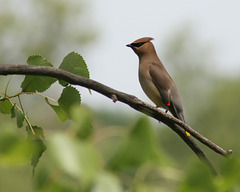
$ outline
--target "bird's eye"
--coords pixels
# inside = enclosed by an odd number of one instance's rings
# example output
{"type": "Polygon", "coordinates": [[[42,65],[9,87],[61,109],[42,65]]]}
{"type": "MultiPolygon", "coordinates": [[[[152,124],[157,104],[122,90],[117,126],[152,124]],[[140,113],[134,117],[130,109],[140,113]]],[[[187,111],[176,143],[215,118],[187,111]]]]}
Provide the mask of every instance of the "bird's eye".
{"type": "Polygon", "coordinates": [[[131,45],[135,47],[139,47],[143,45],[144,43],[145,45],[145,42],[141,42],[139,43],[132,43],[131,45]]]}

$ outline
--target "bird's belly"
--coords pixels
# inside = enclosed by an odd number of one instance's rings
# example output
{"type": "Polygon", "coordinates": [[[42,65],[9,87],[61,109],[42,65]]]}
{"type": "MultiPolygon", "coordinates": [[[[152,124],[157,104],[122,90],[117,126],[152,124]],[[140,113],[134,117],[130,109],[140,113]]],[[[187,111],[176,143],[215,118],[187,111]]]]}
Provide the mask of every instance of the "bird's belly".
{"type": "Polygon", "coordinates": [[[152,81],[151,77],[146,74],[143,76],[139,72],[139,80],[142,88],[145,93],[149,98],[150,100],[156,104],[156,106],[165,108],[165,107],[162,102],[161,96],[158,90],[152,81]]]}

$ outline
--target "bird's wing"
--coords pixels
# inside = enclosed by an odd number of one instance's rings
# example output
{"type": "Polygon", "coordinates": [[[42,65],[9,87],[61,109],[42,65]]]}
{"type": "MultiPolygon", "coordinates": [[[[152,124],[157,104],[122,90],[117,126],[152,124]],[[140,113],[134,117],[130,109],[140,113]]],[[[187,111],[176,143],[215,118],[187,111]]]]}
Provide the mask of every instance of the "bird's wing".
{"type": "Polygon", "coordinates": [[[158,65],[153,63],[154,64],[150,66],[149,71],[151,77],[153,82],[157,88],[161,96],[162,102],[169,111],[177,118],[185,122],[182,105],[181,98],[177,89],[172,79],[165,69],[158,65]]]}
{"type": "Polygon", "coordinates": [[[173,109],[171,109],[175,112],[173,112],[170,110],[171,113],[176,117],[184,122],[185,122],[185,120],[183,110],[181,98],[179,93],[174,83],[173,85],[175,88],[172,87],[171,90],[171,104],[173,109]],[[173,114],[176,113],[176,115],[173,114]]]}
{"type": "Polygon", "coordinates": [[[153,63],[149,68],[149,72],[153,82],[157,88],[161,96],[162,101],[165,106],[167,107],[169,102],[170,102],[169,92],[170,90],[170,84],[172,84],[171,79],[171,77],[170,77],[165,69],[158,65],[153,63]]]}

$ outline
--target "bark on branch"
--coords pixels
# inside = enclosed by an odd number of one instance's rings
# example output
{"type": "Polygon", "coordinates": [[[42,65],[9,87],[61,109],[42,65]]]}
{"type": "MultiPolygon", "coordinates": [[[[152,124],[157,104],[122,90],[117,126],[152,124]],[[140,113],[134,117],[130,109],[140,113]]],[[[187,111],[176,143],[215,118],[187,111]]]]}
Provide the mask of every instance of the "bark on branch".
{"type": "Polygon", "coordinates": [[[200,134],[196,131],[186,124],[170,115],[167,114],[157,108],[150,105],[140,100],[135,96],[118,91],[96,81],[84,77],[78,76],[69,72],[63,70],[50,67],[39,66],[17,65],[0,65],[0,75],[8,75],[12,74],[27,75],[33,75],[53,77],[66,81],[71,84],[76,85],[82,86],[93,90],[113,100],[114,102],[119,101],[128,105],[134,109],[147,115],[165,124],[178,134],[195,153],[199,158],[207,163],[211,168],[216,175],[216,171],[209,161],[204,153],[192,137],[194,137],[208,147],[218,153],[224,156],[228,155],[233,151],[229,150],[225,150],[200,134]],[[185,131],[188,131],[191,135],[190,137],[186,136],[185,131]]]}

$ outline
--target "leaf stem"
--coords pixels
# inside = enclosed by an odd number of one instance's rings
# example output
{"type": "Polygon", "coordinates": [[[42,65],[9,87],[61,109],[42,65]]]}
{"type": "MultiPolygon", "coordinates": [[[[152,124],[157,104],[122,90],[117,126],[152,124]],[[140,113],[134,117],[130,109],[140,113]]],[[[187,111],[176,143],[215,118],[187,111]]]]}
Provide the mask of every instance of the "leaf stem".
{"type": "Polygon", "coordinates": [[[34,130],[33,129],[29,120],[24,112],[20,107],[16,105],[8,98],[7,98],[10,102],[12,105],[13,106],[17,107],[17,108],[23,115],[26,122],[30,128],[32,132],[33,135],[35,136],[36,135],[34,130]]]}
{"type": "Polygon", "coordinates": [[[57,100],[50,97],[46,95],[40,93],[34,92],[22,92],[18,93],[14,95],[10,96],[6,95],[6,93],[4,93],[5,95],[5,97],[1,97],[0,100],[3,100],[7,98],[9,99],[12,98],[17,97],[24,94],[34,94],[48,99],[54,102],[57,102],[57,100]]]}
{"type": "Polygon", "coordinates": [[[12,80],[14,76],[15,76],[17,75],[12,75],[9,79],[6,86],[5,90],[4,95],[6,98],[7,90],[9,85],[11,80],[12,80]]]}
{"type": "Polygon", "coordinates": [[[20,97],[20,95],[16,96],[18,97],[18,100],[23,113],[24,115],[25,113],[20,97]]]}

